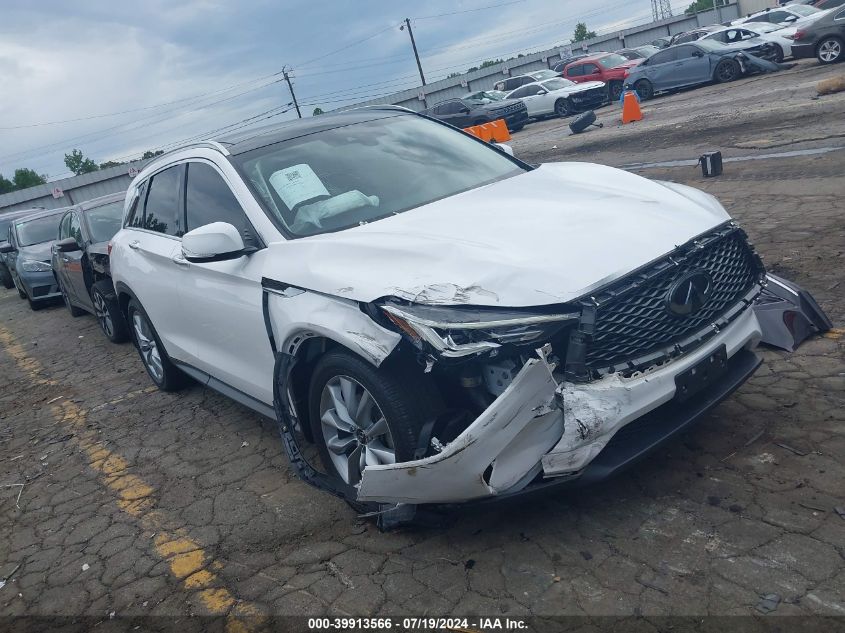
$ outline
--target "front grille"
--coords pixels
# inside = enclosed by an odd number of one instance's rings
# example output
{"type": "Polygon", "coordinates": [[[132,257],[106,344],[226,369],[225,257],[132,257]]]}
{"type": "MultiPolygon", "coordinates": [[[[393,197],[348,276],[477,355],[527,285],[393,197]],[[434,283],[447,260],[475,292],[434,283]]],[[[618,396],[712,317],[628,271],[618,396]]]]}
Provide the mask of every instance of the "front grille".
{"type": "Polygon", "coordinates": [[[520,103],[516,103],[494,110],[493,113],[494,116],[505,116],[505,115],[517,112],[525,108],[524,104],[520,103]]]}
{"type": "Polygon", "coordinates": [[[677,249],[672,254],[645,268],[602,289],[591,298],[595,309],[595,323],[592,337],[587,346],[585,362],[589,369],[598,370],[616,367],[676,343],[711,325],[740,301],[761,278],[763,269],[758,257],[751,247],[744,232],[733,225],[727,225],[677,249]],[[704,270],[712,277],[712,290],[708,299],[698,311],[688,316],[678,316],[667,310],[667,297],[674,282],[689,272],[704,270]]]}

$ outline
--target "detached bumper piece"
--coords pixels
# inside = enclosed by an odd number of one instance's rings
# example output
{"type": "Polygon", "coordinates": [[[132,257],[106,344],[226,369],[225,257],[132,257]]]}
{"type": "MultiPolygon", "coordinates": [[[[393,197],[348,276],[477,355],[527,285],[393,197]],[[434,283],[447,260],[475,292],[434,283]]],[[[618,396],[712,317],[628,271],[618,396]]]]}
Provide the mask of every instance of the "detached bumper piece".
{"type": "Polygon", "coordinates": [[[829,331],[833,326],[831,321],[808,292],[796,284],[768,272],[766,278],[768,283],[754,305],[754,310],[762,330],[761,342],[792,352],[805,340],[812,335],[829,331]]]}

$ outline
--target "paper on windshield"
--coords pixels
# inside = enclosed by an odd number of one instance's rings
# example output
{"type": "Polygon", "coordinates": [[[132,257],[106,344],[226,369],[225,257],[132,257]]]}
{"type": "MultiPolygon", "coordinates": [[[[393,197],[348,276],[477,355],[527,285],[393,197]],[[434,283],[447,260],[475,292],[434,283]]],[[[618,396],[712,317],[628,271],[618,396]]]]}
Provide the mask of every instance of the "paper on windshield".
{"type": "Polygon", "coordinates": [[[312,168],[306,164],[298,164],[275,172],[270,176],[269,181],[278,195],[289,209],[293,209],[301,203],[323,196],[329,196],[330,194],[312,168]]]}
{"type": "Polygon", "coordinates": [[[325,200],[321,200],[311,204],[303,205],[297,212],[295,220],[292,226],[293,230],[299,232],[307,230],[307,225],[310,224],[322,228],[322,221],[328,218],[345,213],[354,209],[366,206],[378,207],[380,201],[378,196],[368,196],[357,190],[352,190],[325,200]]]}

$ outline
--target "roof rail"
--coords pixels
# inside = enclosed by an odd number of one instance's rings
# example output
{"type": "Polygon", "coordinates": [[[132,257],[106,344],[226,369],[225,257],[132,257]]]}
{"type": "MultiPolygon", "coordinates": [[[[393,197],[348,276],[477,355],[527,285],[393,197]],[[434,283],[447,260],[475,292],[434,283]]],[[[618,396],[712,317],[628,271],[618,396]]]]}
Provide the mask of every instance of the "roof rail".
{"type": "Polygon", "coordinates": [[[152,158],[150,162],[180,151],[190,148],[205,148],[212,149],[219,152],[225,156],[229,156],[230,154],[229,150],[223,145],[216,141],[200,141],[198,142],[190,143],[167,151],[159,155],[152,158]]]}

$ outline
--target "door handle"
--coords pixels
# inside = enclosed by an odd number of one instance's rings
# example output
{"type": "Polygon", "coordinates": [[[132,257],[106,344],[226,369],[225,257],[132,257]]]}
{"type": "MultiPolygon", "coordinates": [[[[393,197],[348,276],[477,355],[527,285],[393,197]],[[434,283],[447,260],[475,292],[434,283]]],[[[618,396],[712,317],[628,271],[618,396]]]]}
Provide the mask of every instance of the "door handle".
{"type": "Polygon", "coordinates": [[[180,266],[186,267],[190,265],[189,261],[180,255],[176,255],[171,258],[172,262],[180,266]]]}
{"type": "Polygon", "coordinates": [[[62,257],[62,260],[65,262],[70,262],[70,258],[66,257],[62,257]]]}
{"type": "Polygon", "coordinates": [[[140,241],[136,240],[133,240],[127,245],[131,248],[137,250],[140,246],[140,241]]]}

